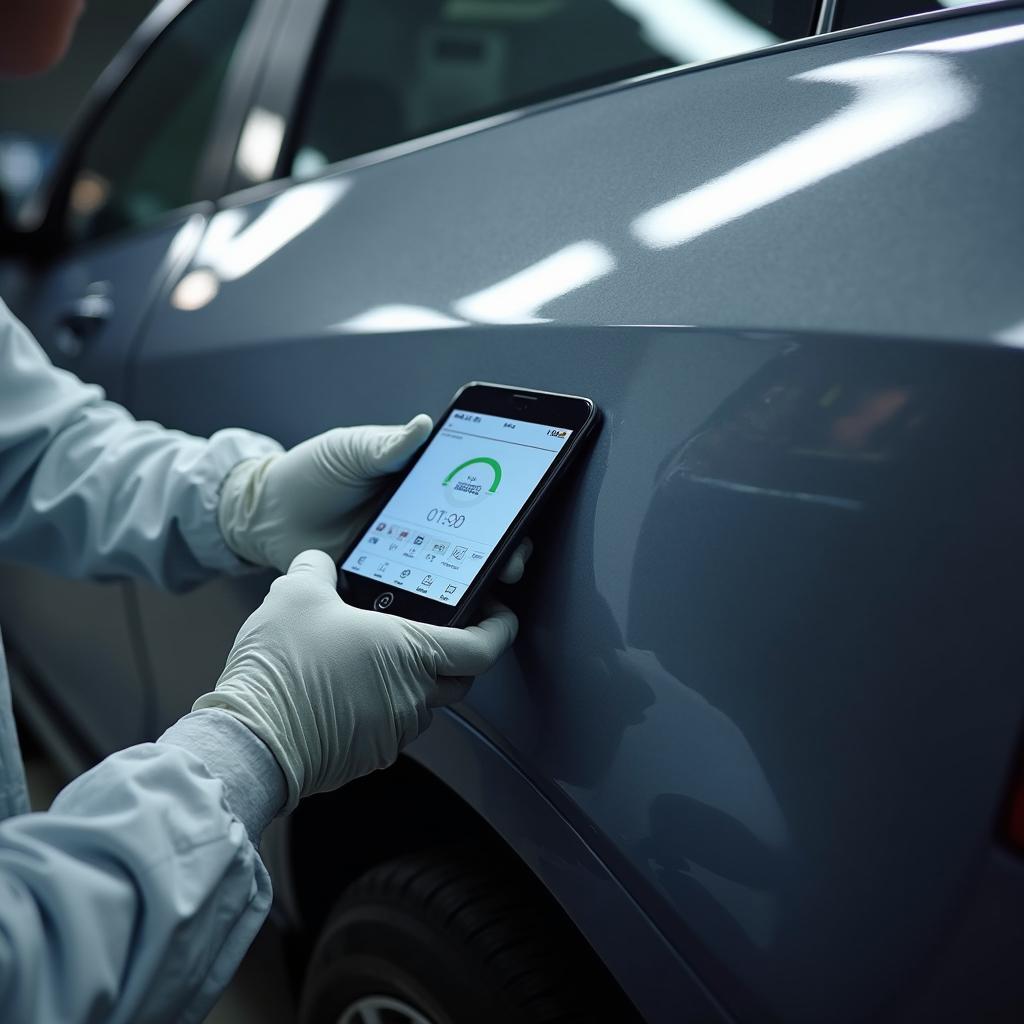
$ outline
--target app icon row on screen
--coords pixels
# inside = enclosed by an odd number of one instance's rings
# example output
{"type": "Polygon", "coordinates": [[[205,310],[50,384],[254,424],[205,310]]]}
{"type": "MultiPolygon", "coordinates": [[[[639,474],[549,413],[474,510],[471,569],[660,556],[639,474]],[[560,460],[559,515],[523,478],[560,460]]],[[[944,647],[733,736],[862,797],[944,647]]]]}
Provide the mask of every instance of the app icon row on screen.
{"type": "Polygon", "coordinates": [[[457,542],[415,531],[402,526],[381,521],[377,523],[364,543],[389,556],[429,563],[444,560],[449,563],[481,564],[486,559],[486,552],[457,542]]]}
{"type": "Polygon", "coordinates": [[[345,568],[448,603],[456,603],[465,590],[465,585],[437,575],[367,554],[357,554],[350,559],[345,568]]]}

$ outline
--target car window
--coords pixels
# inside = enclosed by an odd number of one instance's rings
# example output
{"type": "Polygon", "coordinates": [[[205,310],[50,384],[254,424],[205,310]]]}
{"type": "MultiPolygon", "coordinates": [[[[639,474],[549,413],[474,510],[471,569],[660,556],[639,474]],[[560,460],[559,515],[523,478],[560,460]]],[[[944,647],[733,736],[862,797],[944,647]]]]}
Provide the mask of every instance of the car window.
{"type": "Polygon", "coordinates": [[[969,6],[990,2],[995,0],[838,0],[833,28],[838,29],[854,27],[886,21],[911,15],[947,10],[951,8],[969,6]]]}
{"type": "Polygon", "coordinates": [[[301,177],[328,163],[560,95],[642,73],[758,48],[809,33],[814,4],[778,0],[539,0],[336,0],[327,23],[285,167],[301,177]]]}
{"type": "Polygon", "coordinates": [[[220,90],[253,0],[194,0],[158,38],[111,102],[83,150],[71,188],[68,212],[68,229],[73,240],[89,239],[148,223],[168,211],[196,200],[196,175],[215,113],[220,90]]]}

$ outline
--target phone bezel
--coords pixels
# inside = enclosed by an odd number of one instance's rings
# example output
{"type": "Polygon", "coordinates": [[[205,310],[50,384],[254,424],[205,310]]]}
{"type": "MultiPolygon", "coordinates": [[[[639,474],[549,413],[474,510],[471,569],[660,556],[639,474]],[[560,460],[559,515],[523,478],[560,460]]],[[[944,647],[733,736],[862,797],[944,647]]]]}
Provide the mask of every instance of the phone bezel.
{"type": "Polygon", "coordinates": [[[496,568],[501,566],[519,542],[529,518],[595,426],[599,415],[595,404],[588,398],[483,382],[469,382],[458,390],[426,441],[374,509],[374,514],[356,536],[339,561],[339,587],[347,601],[359,607],[374,610],[377,599],[386,592],[394,594],[393,601],[384,612],[419,621],[440,625],[462,625],[470,619],[482,593],[491,582],[496,568]],[[345,571],[341,567],[361,541],[368,527],[381,513],[456,408],[572,430],[572,435],[553,461],[458,602],[451,606],[365,576],[345,571]]]}

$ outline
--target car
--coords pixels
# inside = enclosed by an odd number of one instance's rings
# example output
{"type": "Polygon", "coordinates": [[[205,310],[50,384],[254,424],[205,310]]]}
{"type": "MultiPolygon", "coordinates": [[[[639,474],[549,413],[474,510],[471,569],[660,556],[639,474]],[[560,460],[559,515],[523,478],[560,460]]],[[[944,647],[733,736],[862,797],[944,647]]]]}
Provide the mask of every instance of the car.
{"type": "MultiPolygon", "coordinates": [[[[522,619],[517,645],[389,769],[310,801],[268,833],[263,850],[276,884],[274,919],[290,939],[305,1022],[649,1021],[1018,1021],[1024,1017],[1024,773],[1020,581],[1024,576],[1024,199],[1024,8],[1021,4],[664,2],[644,0],[348,0],[163,0],[97,84],[46,185],[8,225],[0,288],[52,357],[143,417],[199,434],[242,425],[291,444],[329,427],[439,413],[460,384],[476,379],[591,396],[605,414],[601,435],[535,524],[528,577],[505,595],[522,619]]],[[[0,602],[21,716],[71,771],[159,733],[215,682],[237,628],[266,592],[266,573],[222,580],[175,597],[134,581],[70,582],[4,566],[0,602]]]]}

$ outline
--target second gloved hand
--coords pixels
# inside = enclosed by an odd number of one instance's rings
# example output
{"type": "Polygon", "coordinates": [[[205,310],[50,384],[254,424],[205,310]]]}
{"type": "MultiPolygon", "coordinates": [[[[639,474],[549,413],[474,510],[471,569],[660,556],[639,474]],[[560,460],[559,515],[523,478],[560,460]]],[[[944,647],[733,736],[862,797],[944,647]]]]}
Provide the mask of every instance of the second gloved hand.
{"type": "Polygon", "coordinates": [[[349,606],[336,593],[336,570],[332,559],[322,551],[306,551],[295,559],[286,575],[275,581],[261,607],[243,624],[215,691],[198,698],[193,709],[220,708],[236,716],[267,744],[280,764],[288,786],[288,811],[304,796],[334,789],[357,777],[391,764],[405,744],[415,738],[431,720],[431,709],[461,699],[469,685],[463,678],[486,672],[514,639],[518,625],[514,613],[498,606],[482,624],[464,630],[428,625],[349,606]]]}
{"type": "Polygon", "coordinates": [[[420,413],[404,426],[363,426],[333,429],[303,442],[288,451],[242,462],[227,475],[219,498],[218,521],[227,544],[238,556],[254,564],[275,567],[283,572],[299,552],[315,547],[339,557],[365,522],[371,502],[384,478],[402,468],[429,435],[433,425],[429,416],[420,413]]]}

